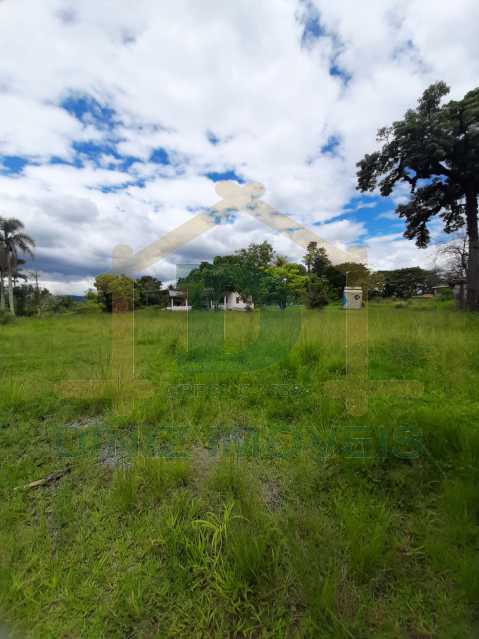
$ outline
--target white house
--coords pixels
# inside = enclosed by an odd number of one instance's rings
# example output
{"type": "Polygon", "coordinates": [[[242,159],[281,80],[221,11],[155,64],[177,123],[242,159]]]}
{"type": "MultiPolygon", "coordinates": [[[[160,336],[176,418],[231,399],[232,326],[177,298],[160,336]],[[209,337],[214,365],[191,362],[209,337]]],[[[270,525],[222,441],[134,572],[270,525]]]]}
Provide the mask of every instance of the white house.
{"type": "Polygon", "coordinates": [[[225,310],[230,310],[245,311],[254,309],[254,304],[251,296],[245,298],[236,291],[225,293],[224,298],[224,303],[219,305],[219,308],[225,310]]]}
{"type": "Polygon", "coordinates": [[[190,311],[192,307],[188,303],[188,298],[186,293],[172,289],[169,289],[169,303],[166,310],[175,311],[190,311]]]}
{"type": "Polygon", "coordinates": [[[432,288],[434,296],[438,296],[447,291],[451,290],[450,286],[446,284],[442,285],[433,286],[432,288]]]}
{"type": "MultiPolygon", "coordinates": [[[[254,309],[254,304],[251,296],[245,297],[236,291],[225,293],[223,304],[215,305],[211,299],[209,305],[209,306],[212,311],[215,307],[221,310],[230,310],[245,311],[254,309]]],[[[165,310],[174,311],[188,311],[192,310],[192,306],[188,302],[188,294],[185,292],[173,289],[168,289],[169,302],[165,310]]]]}

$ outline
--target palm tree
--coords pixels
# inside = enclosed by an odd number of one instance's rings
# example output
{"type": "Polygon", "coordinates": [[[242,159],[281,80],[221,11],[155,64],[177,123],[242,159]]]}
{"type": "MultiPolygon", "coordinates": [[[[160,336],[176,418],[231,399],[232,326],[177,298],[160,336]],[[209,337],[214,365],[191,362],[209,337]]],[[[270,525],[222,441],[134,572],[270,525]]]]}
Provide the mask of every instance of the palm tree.
{"type": "MultiPolygon", "coordinates": [[[[0,311],[5,311],[5,287],[4,283],[7,271],[7,253],[5,248],[0,238],[0,311]]],[[[0,228],[4,221],[4,218],[0,216],[0,228]]]]}
{"type": "MultiPolygon", "coordinates": [[[[6,274],[7,268],[7,264],[6,251],[1,243],[0,246],[0,311],[5,311],[5,292],[4,281],[6,274]]],[[[0,220],[1,223],[1,217],[0,220]]]]}
{"type": "Polygon", "coordinates": [[[23,272],[22,267],[27,261],[23,259],[17,258],[15,269],[12,275],[13,284],[14,290],[17,285],[19,280],[27,281],[29,276],[23,272]]]}
{"type": "Polygon", "coordinates": [[[13,291],[13,279],[18,262],[18,253],[20,252],[33,256],[32,249],[35,245],[33,239],[23,232],[24,226],[20,220],[13,218],[0,218],[0,263],[2,266],[2,273],[6,271],[8,279],[8,286],[9,304],[10,312],[14,315],[15,313],[13,291]]]}

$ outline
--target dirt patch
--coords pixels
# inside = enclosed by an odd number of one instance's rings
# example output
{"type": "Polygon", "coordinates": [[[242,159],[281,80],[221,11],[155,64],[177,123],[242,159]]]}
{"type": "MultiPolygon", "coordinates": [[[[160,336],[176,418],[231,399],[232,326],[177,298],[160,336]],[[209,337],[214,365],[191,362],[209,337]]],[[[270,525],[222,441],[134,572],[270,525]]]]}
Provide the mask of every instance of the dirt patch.
{"type": "Polygon", "coordinates": [[[81,417],[73,421],[66,423],[65,426],[67,429],[80,430],[88,428],[97,426],[101,424],[101,421],[99,417],[81,417]]]}
{"type": "Polygon", "coordinates": [[[101,464],[110,468],[125,467],[123,468],[129,467],[132,465],[127,454],[119,448],[117,446],[115,441],[115,444],[111,445],[104,446],[101,451],[99,455],[98,462],[101,464]]]}
{"type": "Polygon", "coordinates": [[[204,480],[208,475],[211,465],[215,462],[215,457],[209,449],[197,446],[191,449],[191,463],[194,475],[194,481],[198,483],[204,480]]]}
{"type": "Polygon", "coordinates": [[[243,429],[228,433],[220,437],[217,442],[217,446],[218,450],[229,450],[243,446],[247,435],[247,431],[243,429]]]}
{"type": "Polygon", "coordinates": [[[277,510],[281,507],[282,499],[279,482],[270,479],[263,482],[261,488],[263,500],[268,510],[273,511],[277,510]]]}

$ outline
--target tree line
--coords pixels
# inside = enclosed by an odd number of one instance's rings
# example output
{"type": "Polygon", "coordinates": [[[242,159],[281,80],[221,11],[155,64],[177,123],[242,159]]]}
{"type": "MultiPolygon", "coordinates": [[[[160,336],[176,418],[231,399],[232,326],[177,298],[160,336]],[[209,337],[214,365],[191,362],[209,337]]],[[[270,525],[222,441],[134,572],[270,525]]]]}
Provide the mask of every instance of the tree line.
{"type": "MultiPolygon", "coordinates": [[[[479,311],[479,234],[478,211],[479,177],[479,88],[469,91],[462,99],[441,103],[450,90],[444,82],[437,82],[426,89],[414,109],[409,109],[403,118],[378,131],[377,140],[381,148],[367,155],[358,163],[357,188],[360,192],[378,192],[388,198],[398,184],[406,184],[410,190],[408,202],[397,205],[396,212],[406,223],[405,237],[415,241],[419,247],[426,247],[431,242],[430,223],[440,217],[444,233],[454,233],[464,228],[464,246],[456,251],[456,276],[466,293],[465,306],[470,310],[479,311]]],[[[292,263],[275,253],[267,242],[252,245],[230,256],[216,256],[212,263],[203,262],[178,284],[189,289],[191,303],[199,308],[207,298],[219,302],[227,289],[255,298],[255,303],[276,304],[283,308],[290,304],[303,302],[314,309],[338,297],[346,282],[367,288],[370,295],[406,297],[420,290],[428,292],[437,274],[417,268],[372,273],[360,265],[345,264],[332,266],[321,248],[311,242],[302,264],[292,263]]],[[[31,256],[34,242],[24,231],[23,224],[17,219],[0,217],[0,313],[5,313],[7,301],[10,314],[15,315],[15,290],[20,306],[39,309],[50,297],[37,285],[15,286],[22,277],[22,256],[31,256]]],[[[166,299],[158,282],[122,279],[103,274],[96,282],[96,291],[88,292],[87,301],[92,310],[100,308],[109,310],[116,290],[128,290],[136,303],[148,305],[154,298],[160,306],[166,299]],[[147,289],[152,291],[153,298],[148,299],[147,289]]]]}
{"type": "MultiPolygon", "coordinates": [[[[305,305],[310,308],[319,308],[341,299],[345,286],[359,286],[368,297],[390,297],[405,298],[432,292],[434,286],[445,281],[443,273],[415,267],[386,271],[374,271],[359,263],[332,264],[325,250],[314,242],[309,244],[301,263],[293,262],[276,252],[268,242],[254,243],[230,255],[217,256],[210,262],[204,261],[176,282],[176,288],[187,295],[189,305],[197,309],[219,307],[227,293],[236,292],[246,300],[251,298],[256,306],[276,306],[282,309],[294,305],[305,305]]],[[[125,276],[108,273],[97,276],[95,283],[96,292],[88,292],[89,301],[98,305],[107,312],[111,312],[115,299],[123,300],[125,309],[148,306],[166,307],[169,301],[168,289],[163,288],[161,281],[151,276],[144,276],[135,280],[125,276]]]]}
{"type": "Polygon", "coordinates": [[[220,304],[226,291],[236,291],[246,298],[251,297],[257,305],[276,305],[282,308],[296,304],[304,304],[310,308],[319,308],[341,299],[346,286],[362,287],[364,295],[370,297],[392,297],[405,298],[420,294],[432,292],[433,287],[445,281],[443,274],[436,271],[429,271],[416,267],[385,271],[373,271],[363,264],[349,262],[333,265],[324,249],[313,242],[309,244],[301,263],[291,262],[285,257],[276,253],[267,241],[241,250],[232,255],[215,257],[212,262],[203,262],[178,282],[178,288],[188,291],[189,303],[195,308],[208,307],[210,301],[220,304]]]}
{"type": "MultiPolygon", "coordinates": [[[[349,262],[333,265],[324,249],[315,242],[310,243],[300,263],[290,261],[284,256],[277,253],[267,241],[253,244],[230,255],[216,256],[211,262],[203,261],[177,282],[175,287],[187,294],[190,305],[195,309],[218,307],[228,292],[237,292],[245,299],[252,298],[256,306],[276,306],[282,309],[294,305],[305,305],[310,308],[319,308],[341,299],[345,286],[360,286],[367,297],[386,297],[409,298],[415,295],[431,292],[435,285],[447,282],[447,273],[414,267],[385,271],[372,271],[362,264],[349,262]]],[[[40,286],[37,273],[26,273],[22,268],[25,263],[20,254],[32,255],[34,240],[25,234],[21,222],[11,219],[0,219],[2,243],[0,276],[1,312],[5,313],[7,296],[10,313],[26,316],[74,312],[81,313],[112,312],[114,300],[122,300],[124,310],[154,306],[165,309],[169,302],[169,291],[158,278],[147,275],[135,279],[122,275],[103,273],[95,278],[94,289],[89,289],[81,300],[77,296],[53,295],[45,288],[40,286]]]]}

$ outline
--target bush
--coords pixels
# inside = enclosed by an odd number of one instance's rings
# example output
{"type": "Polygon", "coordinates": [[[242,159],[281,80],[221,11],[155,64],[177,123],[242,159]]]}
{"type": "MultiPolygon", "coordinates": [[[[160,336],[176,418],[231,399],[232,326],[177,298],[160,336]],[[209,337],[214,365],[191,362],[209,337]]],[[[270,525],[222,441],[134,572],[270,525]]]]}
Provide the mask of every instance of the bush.
{"type": "Polygon", "coordinates": [[[454,295],[452,290],[450,289],[444,289],[438,296],[440,301],[447,301],[454,300],[454,295]]]}
{"type": "Polygon", "coordinates": [[[14,322],[15,320],[15,316],[14,316],[8,311],[4,310],[0,310],[0,325],[6,325],[14,322]]]}
{"type": "Polygon", "coordinates": [[[330,295],[328,283],[322,279],[313,274],[309,278],[306,288],[305,299],[307,306],[312,309],[317,308],[321,308],[325,306],[329,303],[329,297],[330,295]]]}
{"type": "Polygon", "coordinates": [[[80,302],[75,305],[75,312],[79,314],[91,314],[100,313],[104,310],[101,304],[94,300],[89,299],[84,302],[80,302]]]}
{"type": "Polygon", "coordinates": [[[40,308],[40,314],[45,315],[68,313],[74,311],[75,302],[69,295],[52,295],[50,294],[41,301],[40,308]]]}
{"type": "Polygon", "coordinates": [[[107,312],[112,312],[114,304],[116,311],[129,311],[135,306],[138,301],[138,290],[134,285],[134,281],[125,275],[119,275],[111,273],[106,273],[96,276],[94,285],[98,292],[98,301],[107,312]]]}

